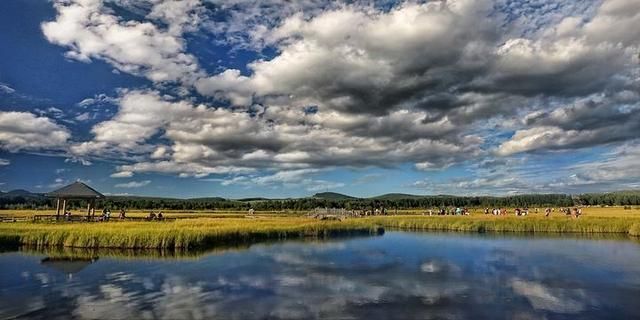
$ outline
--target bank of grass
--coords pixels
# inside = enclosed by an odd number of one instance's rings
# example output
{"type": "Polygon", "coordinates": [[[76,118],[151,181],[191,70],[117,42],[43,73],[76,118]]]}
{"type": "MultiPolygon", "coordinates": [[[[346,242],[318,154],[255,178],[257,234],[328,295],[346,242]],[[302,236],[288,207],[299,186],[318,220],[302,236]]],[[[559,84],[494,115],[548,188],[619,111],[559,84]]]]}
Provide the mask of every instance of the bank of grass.
{"type": "MultiPolygon", "coordinates": [[[[165,217],[172,218],[240,218],[246,216],[248,211],[226,210],[166,210],[150,209],[148,210],[128,210],[126,213],[128,217],[148,217],[151,212],[157,213],[161,211],[165,217]]],[[[24,218],[31,219],[37,215],[54,215],[56,210],[0,210],[0,217],[9,218],[24,218]]],[[[302,215],[304,213],[297,211],[262,211],[258,213],[264,216],[276,217],[302,215]]],[[[82,216],[86,215],[86,211],[82,210],[71,210],[73,216],[82,216]]],[[[112,210],[112,217],[118,217],[119,211],[117,210],[112,210]]],[[[102,211],[98,210],[95,215],[100,215],[102,211]]]]}
{"type": "Polygon", "coordinates": [[[353,218],[342,221],[321,221],[299,216],[277,216],[259,215],[254,219],[236,217],[179,219],[175,221],[130,222],[115,221],[98,223],[30,222],[0,223],[0,244],[11,245],[19,244],[43,247],[116,248],[154,248],[177,249],[234,245],[259,241],[312,237],[313,238],[324,238],[337,236],[378,234],[381,229],[482,232],[569,233],[582,233],[623,234],[640,237],[640,215],[635,211],[612,210],[608,211],[598,210],[587,210],[585,215],[579,219],[568,218],[555,213],[551,218],[545,218],[542,213],[535,214],[525,217],[496,217],[491,215],[477,214],[469,216],[425,216],[413,214],[407,215],[353,218]]]}
{"type": "Polygon", "coordinates": [[[0,224],[0,241],[35,246],[56,246],[90,248],[193,248],[245,243],[275,239],[302,238],[306,237],[319,238],[353,235],[378,234],[378,226],[357,223],[358,220],[325,222],[307,218],[292,217],[290,218],[274,217],[256,219],[234,218],[217,219],[209,218],[185,219],[167,222],[156,221],[148,222],[123,222],[117,221],[97,223],[44,223],[22,222],[0,224]]]}
{"type": "MultiPolygon", "coordinates": [[[[161,210],[166,217],[173,218],[241,218],[247,215],[247,210],[161,210]]],[[[594,207],[584,208],[585,213],[584,217],[635,217],[640,218],[640,206],[630,206],[626,208],[619,206],[615,207],[594,207]]],[[[0,210],[0,217],[8,218],[12,217],[29,219],[36,215],[50,215],[55,214],[55,210],[0,210]]],[[[306,215],[309,211],[283,210],[281,211],[258,211],[255,215],[267,217],[297,217],[306,215]]],[[[141,210],[127,210],[127,216],[132,217],[147,217],[151,211],[158,212],[158,209],[153,209],[141,210]]],[[[397,210],[397,215],[421,215],[427,212],[428,209],[407,209],[407,210],[397,210]]],[[[470,211],[474,217],[483,216],[483,208],[471,208],[470,211]]],[[[73,215],[78,216],[82,216],[87,213],[83,210],[72,210],[73,215]]],[[[541,216],[545,208],[539,208],[539,213],[529,215],[532,216],[541,216]]],[[[112,217],[119,215],[117,210],[112,211],[112,217]]],[[[559,214],[557,210],[552,216],[557,218],[559,214]]],[[[396,213],[392,208],[387,211],[392,214],[396,213]]],[[[509,212],[513,213],[513,208],[509,208],[509,212]]]]}
{"type": "Polygon", "coordinates": [[[600,233],[627,234],[633,236],[640,236],[640,217],[606,217],[598,216],[575,219],[560,216],[547,218],[541,216],[512,217],[477,216],[473,217],[459,216],[443,216],[423,217],[412,216],[378,217],[370,218],[371,222],[382,227],[403,230],[463,231],[468,232],[509,232],[532,233],[600,233]]]}

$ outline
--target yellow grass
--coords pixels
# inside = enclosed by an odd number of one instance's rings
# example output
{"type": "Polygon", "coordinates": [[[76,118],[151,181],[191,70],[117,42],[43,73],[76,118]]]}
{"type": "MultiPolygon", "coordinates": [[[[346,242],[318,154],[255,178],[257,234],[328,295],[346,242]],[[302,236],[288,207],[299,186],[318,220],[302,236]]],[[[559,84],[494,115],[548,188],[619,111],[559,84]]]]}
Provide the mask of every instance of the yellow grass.
{"type": "MultiPolygon", "coordinates": [[[[246,243],[263,240],[360,234],[376,234],[381,227],[403,230],[438,230],[480,232],[544,232],[567,233],[612,233],[640,236],[640,210],[625,210],[621,208],[586,208],[582,217],[578,219],[568,218],[555,211],[550,218],[545,218],[543,213],[531,214],[526,217],[507,216],[502,218],[475,212],[470,216],[422,216],[420,211],[404,211],[403,215],[351,218],[344,221],[324,222],[302,216],[303,212],[289,212],[286,216],[274,213],[260,214],[253,218],[244,218],[244,212],[198,212],[194,213],[174,212],[165,212],[167,217],[198,217],[191,219],[180,219],[173,221],[118,221],[85,223],[79,222],[12,222],[0,224],[0,244],[25,244],[39,246],[54,246],[94,248],[187,248],[246,243]]],[[[32,216],[35,211],[3,211],[0,216],[32,216]]],[[[136,214],[145,215],[145,211],[129,213],[130,217],[136,214]]]]}
{"type": "MultiPolygon", "coordinates": [[[[179,218],[221,217],[244,217],[248,211],[226,210],[161,210],[166,217],[179,218]]],[[[630,210],[620,206],[615,207],[593,207],[583,208],[584,216],[597,217],[640,217],[640,206],[632,206],[630,210]]],[[[30,218],[36,215],[51,215],[55,214],[55,210],[0,210],[0,217],[23,217],[30,218]]],[[[255,214],[262,216],[301,216],[307,214],[307,211],[282,210],[284,211],[259,211],[255,214]]],[[[150,212],[159,212],[159,210],[129,210],[125,213],[130,217],[144,217],[148,216],[150,212]]],[[[408,210],[398,210],[398,215],[421,215],[428,212],[428,209],[412,209],[408,210]]],[[[472,216],[482,216],[484,208],[470,208],[472,216]]],[[[78,216],[84,216],[87,212],[80,210],[73,210],[72,214],[78,216]]],[[[112,217],[117,217],[119,210],[112,210],[112,217]]],[[[538,215],[543,215],[545,209],[540,207],[538,215]]],[[[558,208],[551,216],[560,216],[558,208]]],[[[388,210],[389,214],[394,214],[395,210],[388,210]]],[[[529,212],[533,212],[535,208],[531,208],[529,212]]],[[[514,208],[509,208],[511,214],[514,208]]],[[[96,212],[97,216],[101,212],[96,212]]],[[[537,215],[532,213],[531,216],[537,215]]]]}
{"type": "Polygon", "coordinates": [[[343,234],[359,234],[377,232],[374,228],[367,225],[357,225],[353,223],[325,222],[307,218],[296,218],[269,217],[252,219],[238,218],[213,219],[209,218],[181,219],[174,221],[156,221],[134,222],[113,220],[109,222],[91,223],[74,222],[70,223],[58,222],[43,223],[21,222],[0,224],[0,241],[10,242],[40,246],[95,247],[139,248],[184,248],[222,244],[247,242],[270,239],[280,239],[304,237],[322,237],[343,234]]]}
{"type": "MultiPolygon", "coordinates": [[[[180,210],[129,210],[125,212],[127,217],[147,217],[152,212],[162,212],[165,217],[177,218],[224,217],[243,217],[247,215],[247,211],[218,210],[214,211],[198,210],[192,210],[188,211],[180,210]]],[[[0,217],[8,218],[8,217],[31,218],[36,215],[55,215],[55,210],[0,210],[0,217]]],[[[259,215],[278,216],[299,215],[303,212],[287,211],[260,211],[259,215]]],[[[86,211],[80,210],[71,210],[73,216],[86,216],[86,211]]],[[[117,217],[119,213],[119,210],[114,210],[110,213],[112,217],[117,217]]],[[[98,210],[95,215],[100,215],[102,211],[98,210]]]]}

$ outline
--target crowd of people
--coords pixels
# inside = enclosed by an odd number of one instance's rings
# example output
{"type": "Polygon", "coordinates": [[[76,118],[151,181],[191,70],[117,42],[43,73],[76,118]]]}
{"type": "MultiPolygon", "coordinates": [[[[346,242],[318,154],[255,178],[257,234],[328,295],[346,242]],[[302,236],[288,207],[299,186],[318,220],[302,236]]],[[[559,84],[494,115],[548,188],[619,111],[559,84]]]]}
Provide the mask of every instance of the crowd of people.
{"type": "MultiPolygon", "coordinates": [[[[428,210],[422,213],[430,216],[435,215],[451,215],[468,216],[471,212],[467,207],[443,207],[428,210]]],[[[388,215],[387,208],[381,207],[370,210],[348,210],[340,209],[342,215],[360,216],[379,215],[388,215]]],[[[576,207],[571,208],[560,208],[557,210],[566,216],[570,216],[574,218],[579,218],[583,213],[582,208],[576,207]]],[[[483,211],[485,215],[506,216],[510,214],[510,210],[503,208],[490,208],[486,207],[483,211]]],[[[164,216],[162,211],[157,212],[151,211],[145,219],[149,221],[160,220],[164,220],[164,216]]],[[[515,216],[526,216],[530,214],[531,210],[525,207],[512,209],[515,216]]],[[[96,221],[109,221],[111,217],[111,210],[108,208],[104,208],[101,215],[96,221]]],[[[123,221],[127,218],[125,208],[120,209],[118,218],[123,221]]],[[[548,207],[544,211],[544,216],[549,217],[557,209],[548,207]]],[[[64,217],[66,221],[71,221],[71,210],[64,211],[64,217]]],[[[255,214],[255,210],[253,208],[249,209],[249,215],[255,214]]],[[[539,213],[539,207],[532,210],[535,213],[539,213]]],[[[318,207],[315,211],[317,215],[318,207]]],[[[325,211],[330,209],[323,208],[325,211]]],[[[329,212],[324,213],[329,215],[329,212]]]]}
{"type": "Polygon", "coordinates": [[[454,208],[439,208],[436,210],[429,210],[428,213],[430,216],[435,214],[436,215],[470,215],[470,212],[468,208],[456,207],[454,208]]]}
{"type": "MultiPolygon", "coordinates": [[[[111,218],[112,213],[111,212],[110,208],[104,208],[100,217],[99,216],[99,221],[109,221],[111,218]]],[[[124,208],[121,208],[119,212],[118,219],[122,220],[126,219],[126,212],[124,208]]]]}
{"type": "MultiPolygon", "coordinates": [[[[164,220],[164,216],[162,212],[163,211],[161,211],[157,213],[153,211],[151,211],[147,217],[144,218],[149,221],[154,220],[164,220]]],[[[104,208],[101,216],[98,221],[109,221],[111,217],[111,210],[108,208],[104,208]]],[[[123,220],[127,219],[126,211],[123,207],[119,212],[118,219],[123,220]]]]}
{"type": "MultiPolygon", "coordinates": [[[[442,208],[432,209],[427,211],[428,215],[470,215],[470,211],[468,208],[460,207],[446,207],[442,208]]],[[[503,208],[485,208],[483,211],[485,215],[506,216],[510,214],[510,210],[503,208]]],[[[582,208],[576,207],[571,208],[560,208],[559,211],[565,215],[577,218],[583,214],[582,208]]],[[[532,213],[539,213],[541,209],[537,208],[532,209],[526,208],[516,208],[512,211],[515,216],[526,216],[532,213]]],[[[551,213],[555,212],[555,208],[547,208],[543,211],[545,212],[545,217],[549,217],[551,213]]]]}
{"type": "MultiPolygon", "coordinates": [[[[582,215],[582,208],[574,207],[572,208],[561,208],[560,210],[564,215],[573,217],[577,218],[582,215]]],[[[549,216],[551,212],[555,211],[554,210],[550,208],[547,208],[545,211],[545,216],[549,216]],[[552,210],[548,212],[549,209],[551,209],[552,210]]]]}
{"type": "MultiPolygon", "coordinates": [[[[149,221],[154,220],[164,220],[164,216],[162,210],[157,213],[153,211],[151,211],[147,217],[144,218],[149,221]]],[[[109,221],[111,217],[111,212],[109,208],[105,208],[100,218],[100,221],[109,221]]],[[[122,208],[119,213],[119,214],[118,218],[121,220],[125,220],[127,217],[126,212],[124,208],[122,208]]]]}
{"type": "MultiPolygon", "coordinates": [[[[485,214],[490,214],[498,216],[501,215],[508,215],[508,213],[507,209],[503,208],[494,208],[490,210],[489,208],[485,208],[484,211],[485,214]]],[[[527,208],[522,209],[520,208],[515,208],[513,213],[517,216],[527,216],[529,213],[529,209],[527,208]]],[[[538,209],[535,209],[535,212],[538,213],[538,209]]]]}
{"type": "Polygon", "coordinates": [[[146,219],[150,221],[155,220],[164,220],[164,216],[162,212],[163,211],[161,211],[156,214],[156,213],[152,211],[146,219]]]}
{"type": "MultiPolygon", "coordinates": [[[[92,221],[101,221],[106,222],[111,221],[112,213],[109,207],[105,207],[100,215],[96,217],[91,213],[88,218],[92,221]]],[[[151,211],[148,216],[144,217],[144,219],[149,221],[156,220],[163,220],[165,219],[164,215],[162,211],[157,212],[151,211]]],[[[121,208],[118,215],[118,220],[123,220],[127,219],[127,214],[125,209],[121,208]]],[[[68,209],[63,213],[64,220],[68,221],[72,221],[72,212],[68,209]]]]}
{"type": "Polygon", "coordinates": [[[64,213],[64,219],[67,221],[71,221],[71,218],[72,214],[70,210],[69,209],[65,209],[67,210],[64,213]]]}

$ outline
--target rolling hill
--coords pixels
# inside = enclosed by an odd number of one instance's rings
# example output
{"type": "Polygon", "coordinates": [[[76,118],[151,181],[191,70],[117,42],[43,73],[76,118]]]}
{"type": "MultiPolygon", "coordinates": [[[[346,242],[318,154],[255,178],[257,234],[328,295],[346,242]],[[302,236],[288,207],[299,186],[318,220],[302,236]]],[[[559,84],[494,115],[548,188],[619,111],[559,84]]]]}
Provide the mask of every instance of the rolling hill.
{"type": "Polygon", "coordinates": [[[392,200],[411,199],[419,199],[424,198],[427,196],[419,195],[408,194],[398,193],[387,193],[389,194],[385,194],[373,197],[368,198],[368,199],[379,200],[392,200]]]}
{"type": "Polygon", "coordinates": [[[332,192],[320,192],[322,193],[317,193],[312,196],[312,198],[328,200],[343,200],[356,199],[358,198],[354,197],[343,194],[332,192]]]}
{"type": "Polygon", "coordinates": [[[3,198],[8,199],[20,197],[27,198],[45,198],[44,194],[40,193],[35,193],[25,190],[21,189],[17,189],[7,192],[0,192],[0,198],[3,198]]]}

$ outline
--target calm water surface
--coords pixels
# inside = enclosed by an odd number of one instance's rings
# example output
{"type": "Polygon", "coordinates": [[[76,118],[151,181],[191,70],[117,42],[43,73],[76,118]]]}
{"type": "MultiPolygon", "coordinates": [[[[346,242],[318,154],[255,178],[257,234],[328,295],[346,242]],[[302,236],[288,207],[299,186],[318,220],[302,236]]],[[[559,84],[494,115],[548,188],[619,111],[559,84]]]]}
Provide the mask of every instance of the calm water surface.
{"type": "Polygon", "coordinates": [[[0,254],[0,318],[81,319],[153,319],[253,319],[310,319],[314,318],[421,319],[640,319],[640,243],[631,241],[594,239],[388,232],[384,236],[317,242],[285,242],[253,245],[247,248],[223,250],[196,255],[160,257],[160,253],[135,257],[125,251],[120,258],[117,252],[75,253],[74,261],[55,259],[70,253],[34,252],[7,252],[0,254]]]}

